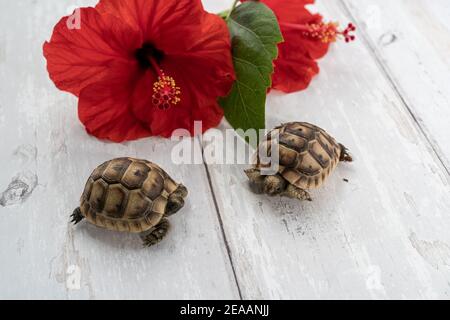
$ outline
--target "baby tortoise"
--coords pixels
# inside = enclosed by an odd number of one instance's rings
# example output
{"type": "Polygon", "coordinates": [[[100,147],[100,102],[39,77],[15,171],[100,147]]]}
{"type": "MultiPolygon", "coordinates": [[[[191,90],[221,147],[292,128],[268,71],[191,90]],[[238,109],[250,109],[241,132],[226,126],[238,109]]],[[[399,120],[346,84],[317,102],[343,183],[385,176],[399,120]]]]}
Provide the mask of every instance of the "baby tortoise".
{"type": "Polygon", "coordinates": [[[257,150],[270,157],[270,150],[272,134],[279,134],[279,156],[280,166],[277,174],[273,175],[263,176],[260,171],[264,166],[260,164],[259,157],[253,168],[245,171],[250,181],[250,186],[253,192],[260,194],[264,193],[272,196],[279,195],[302,200],[312,200],[307,190],[319,188],[335,169],[339,162],[353,162],[352,157],[346,148],[322,129],[314,125],[303,122],[292,122],[277,127],[272,130],[261,143],[257,150]]]}
{"type": "Polygon", "coordinates": [[[186,187],[177,183],[162,169],[157,165],[149,161],[130,158],[119,158],[107,162],[99,166],[92,174],[88,180],[80,201],[81,205],[72,214],[72,222],[77,224],[85,218],[89,222],[99,227],[115,231],[143,234],[144,246],[151,246],[159,243],[168,232],[169,226],[168,217],[178,212],[184,205],[184,200],[188,194],[186,187]]]}

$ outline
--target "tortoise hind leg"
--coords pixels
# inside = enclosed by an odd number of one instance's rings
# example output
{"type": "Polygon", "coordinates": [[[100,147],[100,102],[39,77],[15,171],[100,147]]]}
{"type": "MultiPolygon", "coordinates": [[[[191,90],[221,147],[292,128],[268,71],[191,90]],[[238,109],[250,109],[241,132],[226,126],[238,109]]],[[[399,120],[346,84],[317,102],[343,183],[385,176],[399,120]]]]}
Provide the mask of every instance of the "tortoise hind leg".
{"type": "Polygon", "coordinates": [[[75,225],[76,225],[84,219],[84,217],[81,212],[81,210],[78,206],[78,208],[74,210],[73,214],[71,216],[72,219],[71,222],[72,223],[75,225]]]}
{"type": "Polygon", "coordinates": [[[143,237],[143,242],[145,247],[150,247],[157,244],[163,240],[163,239],[167,234],[169,230],[170,226],[169,222],[167,219],[163,219],[149,234],[143,237]]]}
{"type": "Polygon", "coordinates": [[[349,151],[344,145],[340,144],[339,144],[341,148],[341,152],[340,161],[343,162],[353,162],[353,158],[349,151]]]}
{"type": "Polygon", "coordinates": [[[309,193],[306,191],[295,186],[290,184],[291,185],[288,185],[286,189],[281,195],[284,196],[294,199],[297,199],[302,201],[306,200],[307,201],[312,201],[312,199],[309,193]]]}

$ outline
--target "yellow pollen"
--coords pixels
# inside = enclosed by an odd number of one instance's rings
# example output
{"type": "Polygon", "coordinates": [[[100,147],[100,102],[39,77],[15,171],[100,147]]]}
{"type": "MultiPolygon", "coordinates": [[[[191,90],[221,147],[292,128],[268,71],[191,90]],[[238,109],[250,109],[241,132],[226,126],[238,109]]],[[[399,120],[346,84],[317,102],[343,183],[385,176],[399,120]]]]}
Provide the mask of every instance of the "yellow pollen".
{"type": "Polygon", "coordinates": [[[322,41],[324,43],[328,43],[335,42],[339,33],[337,30],[338,30],[338,23],[337,23],[332,22],[324,24],[326,23],[310,24],[309,26],[309,30],[304,32],[303,34],[308,37],[322,41]]]}
{"type": "Polygon", "coordinates": [[[156,81],[153,86],[153,105],[161,110],[166,110],[178,104],[181,100],[180,96],[181,94],[181,90],[179,86],[178,88],[175,81],[171,76],[166,76],[162,70],[160,70],[160,75],[156,81]]]}

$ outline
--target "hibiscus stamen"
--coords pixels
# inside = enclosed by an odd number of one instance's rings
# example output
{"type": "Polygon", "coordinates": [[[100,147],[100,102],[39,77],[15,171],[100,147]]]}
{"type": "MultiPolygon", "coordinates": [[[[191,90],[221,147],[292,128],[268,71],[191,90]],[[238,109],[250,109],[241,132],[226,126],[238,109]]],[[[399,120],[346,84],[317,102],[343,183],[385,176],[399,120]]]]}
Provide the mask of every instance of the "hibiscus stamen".
{"type": "Polygon", "coordinates": [[[357,31],[356,30],[356,26],[351,23],[349,23],[347,27],[344,31],[340,32],[341,35],[344,36],[345,42],[347,42],[347,43],[355,40],[356,38],[356,36],[352,34],[349,33],[357,31]]]}
{"type": "Polygon", "coordinates": [[[177,86],[175,81],[172,77],[165,75],[164,71],[160,68],[154,59],[151,56],[149,59],[152,65],[158,76],[157,81],[153,85],[153,91],[152,102],[155,107],[161,110],[166,110],[178,104],[181,100],[180,96],[181,94],[181,89],[177,86]]]}
{"type": "Polygon", "coordinates": [[[305,25],[301,25],[288,23],[282,23],[281,25],[288,28],[295,29],[301,32],[303,36],[308,38],[312,40],[316,40],[325,43],[329,43],[336,42],[338,38],[343,38],[347,43],[355,40],[356,38],[352,32],[356,31],[356,26],[351,23],[350,22],[345,30],[339,30],[339,24],[335,22],[331,22],[327,23],[319,22],[321,23],[313,23],[305,25]]]}
{"type": "Polygon", "coordinates": [[[152,97],[154,106],[162,110],[166,110],[173,106],[178,104],[181,100],[179,96],[181,93],[180,88],[176,86],[175,80],[171,76],[166,76],[162,70],[160,70],[161,74],[158,78],[158,81],[154,82],[153,89],[154,93],[152,97]]]}

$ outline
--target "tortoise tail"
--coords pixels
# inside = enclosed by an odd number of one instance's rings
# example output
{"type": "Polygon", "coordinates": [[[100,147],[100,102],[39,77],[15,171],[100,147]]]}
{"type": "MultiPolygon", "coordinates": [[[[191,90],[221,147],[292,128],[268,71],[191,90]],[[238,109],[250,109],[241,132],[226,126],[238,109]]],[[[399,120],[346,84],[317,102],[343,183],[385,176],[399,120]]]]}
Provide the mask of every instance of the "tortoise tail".
{"type": "Polygon", "coordinates": [[[339,144],[341,148],[341,152],[340,159],[341,162],[353,162],[353,158],[349,151],[344,145],[340,144],[339,144]]]}
{"type": "Polygon", "coordinates": [[[84,217],[81,212],[80,208],[76,208],[71,216],[72,219],[71,222],[72,223],[75,225],[76,225],[84,219],[84,217]]]}

